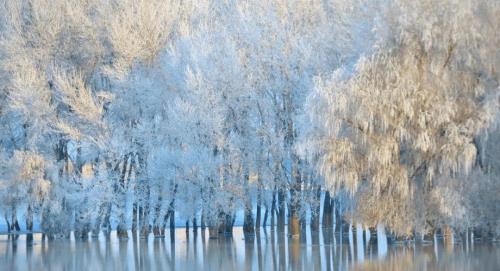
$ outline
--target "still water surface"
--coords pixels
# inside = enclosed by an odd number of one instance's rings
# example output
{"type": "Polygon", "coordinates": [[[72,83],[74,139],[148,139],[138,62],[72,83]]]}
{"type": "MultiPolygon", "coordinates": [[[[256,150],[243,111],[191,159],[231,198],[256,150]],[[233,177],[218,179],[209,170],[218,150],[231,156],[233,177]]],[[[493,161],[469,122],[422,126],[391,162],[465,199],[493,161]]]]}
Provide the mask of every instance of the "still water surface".
{"type": "Polygon", "coordinates": [[[300,238],[294,239],[266,228],[253,238],[245,238],[240,228],[235,228],[233,236],[216,239],[210,239],[199,230],[195,235],[191,230],[187,236],[185,229],[177,229],[172,237],[167,233],[166,239],[154,239],[151,235],[149,239],[132,238],[125,240],[117,240],[115,232],[107,237],[103,235],[86,241],[64,240],[47,241],[42,239],[41,234],[35,234],[33,243],[27,242],[25,235],[20,235],[14,240],[6,235],[0,235],[0,270],[239,270],[376,270],[500,270],[500,243],[458,243],[452,246],[443,246],[442,242],[432,243],[416,246],[412,244],[398,244],[387,246],[380,246],[367,235],[362,238],[356,238],[356,233],[341,237],[329,231],[314,233],[308,232],[300,238]]]}

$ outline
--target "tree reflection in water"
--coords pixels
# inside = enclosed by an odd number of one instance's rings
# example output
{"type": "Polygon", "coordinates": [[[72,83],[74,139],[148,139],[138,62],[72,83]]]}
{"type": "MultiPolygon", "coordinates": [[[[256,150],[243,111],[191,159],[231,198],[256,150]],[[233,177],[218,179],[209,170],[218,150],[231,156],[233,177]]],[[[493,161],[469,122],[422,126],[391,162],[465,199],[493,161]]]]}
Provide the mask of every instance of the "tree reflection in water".
{"type": "Polygon", "coordinates": [[[35,234],[31,237],[24,235],[1,235],[0,240],[0,269],[5,270],[242,270],[423,270],[497,270],[500,266],[500,245],[493,243],[475,243],[473,247],[467,243],[458,243],[452,247],[444,246],[440,239],[436,239],[437,244],[430,243],[421,245],[407,244],[390,245],[381,251],[376,239],[377,233],[363,234],[363,229],[358,227],[356,233],[346,232],[343,237],[329,229],[323,229],[318,232],[313,232],[308,228],[301,237],[288,237],[286,232],[279,232],[268,228],[262,229],[253,236],[244,236],[241,228],[235,228],[233,235],[211,240],[201,229],[190,234],[181,228],[162,239],[143,239],[136,235],[129,233],[130,239],[120,241],[114,232],[107,236],[102,234],[98,237],[84,241],[66,240],[56,240],[50,241],[43,239],[41,234],[35,234]]]}

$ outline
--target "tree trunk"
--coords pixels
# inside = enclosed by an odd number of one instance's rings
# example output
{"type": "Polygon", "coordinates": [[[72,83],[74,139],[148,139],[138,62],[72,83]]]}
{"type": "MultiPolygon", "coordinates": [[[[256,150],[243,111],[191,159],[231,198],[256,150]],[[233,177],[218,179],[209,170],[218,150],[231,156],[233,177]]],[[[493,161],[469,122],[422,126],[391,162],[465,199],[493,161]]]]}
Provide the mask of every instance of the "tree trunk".
{"type": "Polygon", "coordinates": [[[249,207],[247,202],[247,206],[245,207],[245,211],[243,229],[244,234],[254,234],[255,232],[253,221],[253,217],[251,208],[251,204],[249,207]]]}
{"type": "Polygon", "coordinates": [[[269,208],[266,206],[263,219],[262,224],[261,226],[264,227],[267,225],[267,221],[269,213],[269,208]]]}
{"type": "Polygon", "coordinates": [[[278,191],[278,201],[277,220],[277,225],[278,231],[282,232],[284,231],[285,223],[285,193],[281,187],[278,191]]]}
{"type": "Polygon", "coordinates": [[[311,224],[311,230],[318,232],[320,227],[320,222],[321,202],[321,188],[319,185],[316,189],[314,197],[314,202],[317,202],[317,205],[313,211],[312,209],[311,224]]]}
{"type": "Polygon", "coordinates": [[[11,224],[11,226],[10,230],[16,232],[20,231],[20,228],[17,217],[17,211],[16,207],[12,207],[11,224]]]}
{"type": "Polygon", "coordinates": [[[111,225],[110,220],[111,214],[112,204],[113,203],[110,202],[106,203],[105,212],[102,227],[106,234],[109,234],[111,231],[111,225]]]}
{"type": "Polygon", "coordinates": [[[299,203],[300,205],[298,198],[299,188],[296,182],[290,191],[291,197],[290,207],[289,222],[289,229],[288,234],[291,236],[299,236],[300,234],[300,218],[298,213],[299,209],[299,203]]]}
{"type": "Polygon", "coordinates": [[[333,206],[329,191],[325,191],[325,194],[323,208],[323,215],[322,224],[323,228],[326,228],[331,229],[333,224],[333,206]]]}
{"type": "Polygon", "coordinates": [[[298,214],[296,208],[292,206],[290,214],[289,229],[289,235],[294,236],[299,236],[300,234],[300,219],[298,214]]]}
{"type": "Polygon", "coordinates": [[[270,211],[271,219],[271,229],[274,230],[275,224],[276,212],[277,214],[276,207],[276,189],[274,189],[272,195],[271,212],[270,211]]]}
{"type": "Polygon", "coordinates": [[[149,234],[149,230],[150,224],[149,226],[150,214],[150,188],[148,184],[146,182],[145,187],[145,193],[145,197],[144,201],[145,201],[142,215],[141,228],[141,237],[146,238],[149,234]]]}
{"type": "MultiPolygon", "coordinates": [[[[261,208],[262,202],[262,190],[260,186],[259,187],[257,194],[257,201],[256,212],[256,216],[255,227],[256,231],[260,231],[261,223],[261,212],[262,206],[261,208]]],[[[259,177],[260,179],[260,176],[259,177]]]]}
{"type": "Polygon", "coordinates": [[[196,213],[195,215],[192,219],[193,231],[195,233],[197,232],[198,226],[197,222],[196,213]]]}
{"type": "Polygon", "coordinates": [[[126,223],[125,211],[126,205],[126,182],[125,184],[130,154],[126,154],[123,161],[123,166],[119,182],[115,187],[115,191],[118,196],[116,203],[118,211],[119,212],[118,217],[117,234],[118,238],[124,239],[128,238],[126,223]]]}
{"type": "Polygon", "coordinates": [[[206,227],[206,208],[203,208],[201,212],[201,220],[200,222],[201,226],[201,230],[204,231],[206,227]]]}
{"type": "Polygon", "coordinates": [[[300,236],[300,224],[299,209],[301,200],[300,195],[302,189],[301,184],[302,186],[302,178],[299,167],[300,167],[300,163],[297,157],[292,153],[293,166],[292,164],[292,178],[293,184],[290,190],[290,197],[291,195],[290,204],[290,212],[289,231],[289,235],[294,236],[300,236]]]}
{"type": "Polygon", "coordinates": [[[335,199],[333,208],[335,223],[335,230],[338,231],[342,232],[342,225],[345,224],[342,212],[341,204],[339,200],[337,199],[335,199]]]}
{"type": "Polygon", "coordinates": [[[134,194],[136,194],[134,198],[134,202],[132,208],[132,227],[131,229],[134,234],[137,231],[138,227],[138,205],[137,192],[134,194]]]}
{"type": "Polygon", "coordinates": [[[219,234],[218,229],[218,227],[214,226],[210,226],[208,227],[209,233],[209,239],[217,239],[219,234]]]}
{"type": "Polygon", "coordinates": [[[443,239],[446,250],[449,252],[452,250],[454,242],[454,237],[452,228],[448,225],[445,225],[443,228],[442,232],[443,234],[443,239]]]}
{"type": "Polygon", "coordinates": [[[26,229],[28,232],[26,237],[27,242],[30,243],[33,241],[33,211],[31,207],[31,204],[29,204],[27,209],[26,216],[26,229]]]}
{"type": "Polygon", "coordinates": [[[32,232],[33,230],[33,210],[31,206],[31,204],[29,204],[27,208],[26,217],[26,229],[28,232],[32,232]]]}
{"type": "Polygon", "coordinates": [[[6,222],[8,234],[9,233],[11,232],[11,225],[9,220],[8,219],[7,215],[5,213],[4,218],[6,222]]]}
{"type": "Polygon", "coordinates": [[[87,239],[90,226],[87,217],[87,213],[85,209],[86,209],[88,200],[85,198],[82,204],[83,205],[78,207],[75,213],[75,230],[74,232],[75,238],[82,239],[87,239]]]}
{"type": "Polygon", "coordinates": [[[159,189],[159,193],[156,204],[155,209],[155,211],[153,219],[153,235],[156,237],[163,237],[163,231],[161,231],[160,221],[161,207],[162,198],[161,193],[162,190],[160,186],[159,189]]]}

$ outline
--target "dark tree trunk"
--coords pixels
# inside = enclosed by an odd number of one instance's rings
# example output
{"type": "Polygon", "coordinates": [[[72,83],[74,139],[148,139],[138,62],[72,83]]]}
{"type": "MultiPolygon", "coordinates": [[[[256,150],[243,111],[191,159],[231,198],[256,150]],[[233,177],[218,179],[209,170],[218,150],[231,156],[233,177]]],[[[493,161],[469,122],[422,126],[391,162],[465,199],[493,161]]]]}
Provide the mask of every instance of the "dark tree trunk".
{"type": "Polygon", "coordinates": [[[30,203],[30,205],[28,205],[26,215],[26,229],[28,232],[32,232],[33,230],[33,210],[30,203]]]}
{"type": "Polygon", "coordinates": [[[160,186],[159,190],[160,190],[157,201],[155,207],[155,211],[153,219],[153,235],[156,237],[163,237],[163,232],[161,229],[160,223],[161,205],[162,200],[161,191],[162,190],[160,186]]]}
{"type": "Polygon", "coordinates": [[[334,204],[333,209],[335,217],[335,227],[336,231],[338,231],[342,232],[341,229],[342,229],[342,225],[345,224],[344,221],[343,215],[341,211],[340,201],[337,199],[336,198],[333,202],[334,204]]]}
{"type": "Polygon", "coordinates": [[[110,219],[111,215],[112,203],[111,202],[107,202],[105,208],[105,212],[102,227],[106,234],[109,234],[111,231],[111,226],[110,219]]]}
{"type": "Polygon", "coordinates": [[[262,189],[259,187],[257,194],[257,199],[256,214],[256,218],[255,225],[256,231],[259,231],[261,226],[261,212],[262,206],[262,189]]]}
{"type": "Polygon", "coordinates": [[[285,199],[285,193],[281,187],[278,191],[278,201],[277,220],[277,225],[278,231],[282,232],[284,231],[285,223],[285,204],[286,206],[285,199]]]}
{"type": "Polygon", "coordinates": [[[320,221],[321,201],[321,190],[320,186],[318,186],[315,191],[314,197],[314,201],[317,202],[317,205],[313,211],[312,209],[311,224],[311,230],[318,232],[320,227],[320,221]]]}
{"type": "Polygon", "coordinates": [[[264,227],[268,224],[267,223],[269,212],[269,208],[266,206],[263,219],[262,223],[262,227],[264,227]]]}
{"type": "Polygon", "coordinates": [[[9,233],[11,232],[11,225],[9,220],[8,219],[7,215],[4,215],[4,218],[6,222],[8,234],[9,233]]]}
{"type": "Polygon", "coordinates": [[[123,165],[119,182],[115,187],[115,191],[118,196],[117,203],[117,209],[119,210],[117,230],[117,235],[119,239],[124,239],[128,238],[128,234],[126,224],[125,210],[126,202],[126,177],[130,154],[126,154],[124,158],[123,165]]]}
{"type": "Polygon", "coordinates": [[[331,199],[329,191],[325,191],[324,201],[323,208],[323,215],[322,224],[323,228],[326,228],[331,229],[333,224],[333,206],[332,199],[331,199]]]}
{"type": "Polygon", "coordinates": [[[15,207],[12,207],[11,226],[10,231],[12,231],[16,232],[20,231],[20,228],[17,217],[17,211],[15,207]]]}
{"type": "Polygon", "coordinates": [[[196,215],[192,218],[193,232],[195,232],[196,234],[198,227],[196,215]]]}
{"type": "Polygon", "coordinates": [[[201,226],[201,230],[204,231],[206,227],[206,210],[204,207],[201,212],[201,223],[200,221],[201,226]]]}
{"type": "Polygon", "coordinates": [[[249,207],[247,203],[247,205],[245,208],[244,223],[243,228],[243,232],[246,234],[254,234],[255,232],[253,221],[253,217],[251,208],[251,204],[249,207]]]}
{"type": "Polygon", "coordinates": [[[132,232],[136,232],[138,227],[138,207],[137,192],[135,197],[132,209],[132,232]]]}
{"type": "Polygon", "coordinates": [[[149,231],[150,225],[149,226],[150,210],[150,192],[149,185],[146,184],[146,190],[145,201],[142,215],[141,228],[141,237],[145,238],[149,235],[149,231]]]}
{"type": "Polygon", "coordinates": [[[272,195],[271,212],[270,210],[271,220],[271,229],[274,230],[275,224],[275,220],[277,212],[276,207],[276,196],[277,198],[276,192],[277,194],[276,189],[274,189],[272,195]]]}

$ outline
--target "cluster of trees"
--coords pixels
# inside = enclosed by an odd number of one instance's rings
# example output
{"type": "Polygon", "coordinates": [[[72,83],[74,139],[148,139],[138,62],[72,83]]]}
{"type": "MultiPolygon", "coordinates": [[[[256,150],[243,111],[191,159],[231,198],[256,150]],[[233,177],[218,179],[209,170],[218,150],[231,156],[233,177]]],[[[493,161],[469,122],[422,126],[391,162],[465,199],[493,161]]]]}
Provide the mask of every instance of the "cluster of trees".
{"type": "Polygon", "coordinates": [[[296,236],[304,225],[332,227],[335,223],[359,223],[369,227],[384,224],[397,235],[418,236],[446,227],[462,231],[477,228],[492,233],[500,227],[499,166],[495,140],[500,134],[496,129],[500,72],[499,38],[500,6],[494,0],[464,1],[355,1],[317,0],[235,1],[125,0],[104,2],[95,0],[1,0],[0,7],[0,206],[10,230],[20,230],[17,214],[22,212],[29,232],[35,222],[49,236],[68,236],[72,230],[78,238],[117,228],[118,236],[126,238],[128,229],[161,237],[166,226],[175,227],[176,217],[195,227],[209,227],[210,236],[231,232],[238,211],[242,211],[244,232],[251,234],[263,225],[273,225],[296,236]]]}

